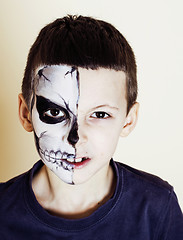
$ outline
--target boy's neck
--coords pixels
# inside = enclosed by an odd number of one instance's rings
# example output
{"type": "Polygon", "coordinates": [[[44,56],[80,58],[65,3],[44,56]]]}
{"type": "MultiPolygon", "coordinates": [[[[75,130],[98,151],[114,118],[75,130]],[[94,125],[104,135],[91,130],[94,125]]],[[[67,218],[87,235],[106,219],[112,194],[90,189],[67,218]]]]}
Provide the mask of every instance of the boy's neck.
{"type": "Polygon", "coordinates": [[[70,185],[65,183],[61,180],[52,172],[44,165],[38,173],[38,174],[33,177],[32,187],[36,197],[41,206],[51,214],[54,215],[66,218],[74,219],[86,217],[93,213],[97,209],[107,201],[111,198],[114,193],[116,185],[116,178],[111,166],[107,165],[86,182],[82,184],[76,185],[70,185]]]}

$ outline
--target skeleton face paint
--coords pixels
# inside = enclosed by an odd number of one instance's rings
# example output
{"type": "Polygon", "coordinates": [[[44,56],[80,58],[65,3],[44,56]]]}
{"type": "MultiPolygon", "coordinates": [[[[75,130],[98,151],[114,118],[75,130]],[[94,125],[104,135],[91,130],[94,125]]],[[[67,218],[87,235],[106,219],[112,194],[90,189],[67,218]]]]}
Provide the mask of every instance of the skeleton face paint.
{"type": "Polygon", "coordinates": [[[74,167],[72,163],[76,156],[75,145],[79,139],[77,131],[78,130],[77,117],[77,107],[79,96],[79,91],[78,72],[76,68],[63,65],[54,65],[50,66],[46,66],[38,70],[35,78],[36,82],[35,90],[32,102],[32,121],[34,129],[37,149],[43,162],[61,179],[65,182],[72,184],[73,182],[73,175],[74,167]]]}

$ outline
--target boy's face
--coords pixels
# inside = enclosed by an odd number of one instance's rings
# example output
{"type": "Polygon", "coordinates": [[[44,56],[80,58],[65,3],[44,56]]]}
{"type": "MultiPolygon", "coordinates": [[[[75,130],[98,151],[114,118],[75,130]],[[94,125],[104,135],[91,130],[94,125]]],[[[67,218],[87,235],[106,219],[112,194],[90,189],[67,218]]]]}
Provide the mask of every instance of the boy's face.
{"type": "Polygon", "coordinates": [[[67,183],[74,184],[78,184],[88,180],[98,172],[108,168],[110,160],[115,150],[120,134],[123,130],[127,120],[126,113],[127,106],[126,97],[126,86],[125,73],[121,71],[117,71],[101,68],[97,70],[89,70],[81,68],[76,69],[72,67],[62,65],[54,66],[46,66],[38,69],[36,77],[37,81],[31,113],[32,115],[32,124],[34,129],[37,148],[41,158],[47,167],[53,171],[60,179],[67,183]]]}

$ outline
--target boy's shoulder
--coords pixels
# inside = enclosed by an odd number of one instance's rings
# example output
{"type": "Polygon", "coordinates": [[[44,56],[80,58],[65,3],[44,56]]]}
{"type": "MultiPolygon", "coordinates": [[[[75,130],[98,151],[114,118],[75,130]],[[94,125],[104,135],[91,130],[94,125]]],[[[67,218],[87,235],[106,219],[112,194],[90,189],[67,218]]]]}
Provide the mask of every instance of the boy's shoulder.
{"type": "Polygon", "coordinates": [[[177,212],[181,212],[178,206],[178,200],[173,188],[170,184],[159,177],[154,175],[134,168],[122,163],[116,162],[116,165],[122,180],[121,179],[122,184],[121,191],[121,205],[125,204],[125,208],[128,213],[129,210],[131,214],[131,208],[136,209],[133,211],[133,215],[138,214],[139,210],[145,214],[146,211],[150,213],[150,217],[157,219],[164,213],[170,211],[174,207],[178,209],[177,212]]]}
{"type": "Polygon", "coordinates": [[[132,167],[120,162],[115,162],[119,172],[120,170],[122,173],[124,185],[125,190],[131,191],[129,190],[136,191],[138,188],[138,192],[143,194],[147,193],[156,194],[168,195],[173,192],[173,187],[166,181],[157,176],[132,167]]]}
{"type": "Polygon", "coordinates": [[[20,188],[21,190],[22,184],[24,181],[25,175],[26,177],[27,172],[22,174],[21,174],[5,182],[1,182],[0,185],[0,200],[2,199],[5,194],[10,196],[12,194],[15,192],[17,192],[20,188]]]}
{"type": "Polygon", "coordinates": [[[22,192],[23,184],[27,183],[27,187],[29,186],[28,182],[30,179],[30,175],[34,173],[37,169],[41,167],[42,165],[41,161],[38,161],[31,169],[17,176],[16,176],[5,182],[0,182],[0,200],[4,198],[2,197],[13,195],[15,192],[17,195],[18,191],[22,192]]]}

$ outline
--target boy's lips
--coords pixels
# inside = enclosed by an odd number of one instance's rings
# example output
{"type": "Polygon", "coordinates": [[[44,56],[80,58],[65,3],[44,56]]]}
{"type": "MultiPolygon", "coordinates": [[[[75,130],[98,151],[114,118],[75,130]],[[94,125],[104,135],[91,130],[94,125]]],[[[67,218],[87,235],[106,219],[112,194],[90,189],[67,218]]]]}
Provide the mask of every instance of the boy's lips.
{"type": "Polygon", "coordinates": [[[74,169],[79,169],[85,166],[91,159],[87,157],[81,157],[83,158],[79,157],[81,158],[77,158],[70,160],[72,159],[68,159],[64,160],[66,161],[74,167],[74,169]]]}

